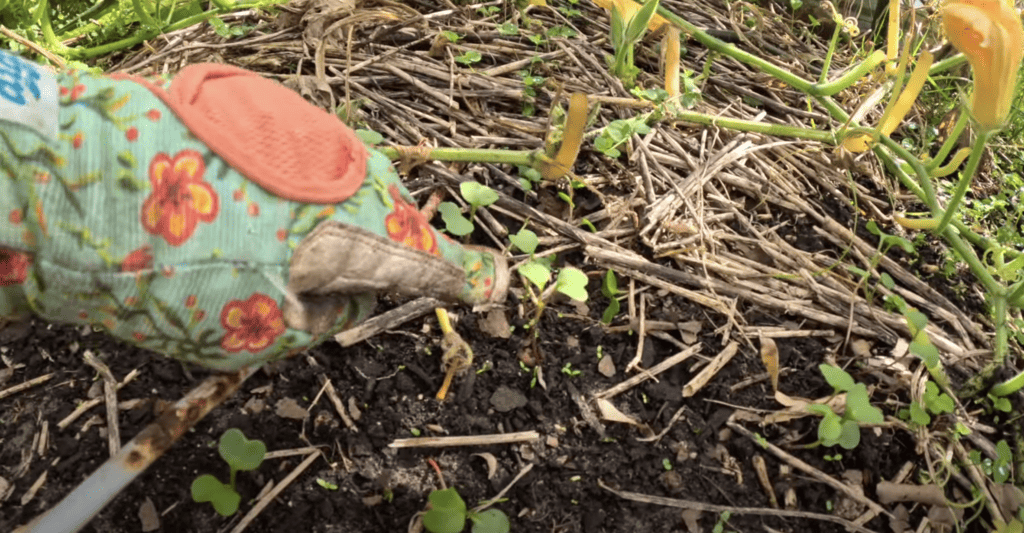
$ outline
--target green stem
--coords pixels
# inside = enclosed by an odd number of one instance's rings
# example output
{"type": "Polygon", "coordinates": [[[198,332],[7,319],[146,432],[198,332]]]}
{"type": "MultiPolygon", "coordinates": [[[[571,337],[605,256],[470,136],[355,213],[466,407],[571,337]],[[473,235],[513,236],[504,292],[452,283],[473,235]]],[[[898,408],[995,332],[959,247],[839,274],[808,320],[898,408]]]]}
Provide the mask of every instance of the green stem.
{"type": "Polygon", "coordinates": [[[841,31],[843,28],[843,24],[835,24],[835,28],[826,55],[819,80],[819,84],[823,84],[826,82],[831,63],[841,31]]]}
{"type": "Polygon", "coordinates": [[[1020,372],[1014,377],[993,386],[989,392],[996,397],[1005,397],[1024,388],[1024,372],[1020,372]]]}
{"type": "Polygon", "coordinates": [[[968,61],[966,56],[962,54],[956,54],[933,64],[929,70],[929,77],[935,76],[937,74],[945,71],[965,63],[968,61]]]}
{"type": "Polygon", "coordinates": [[[835,80],[827,83],[823,81],[814,85],[809,93],[813,96],[832,96],[851,86],[886,60],[884,51],[877,50],[850,71],[835,80]]]}
{"type": "MultiPolygon", "coordinates": [[[[67,57],[80,60],[89,59],[105,55],[125,48],[129,48],[163,33],[171,32],[203,22],[214,16],[228,11],[220,9],[214,9],[209,11],[189,17],[166,27],[166,28],[140,32],[130,37],[111,43],[86,49],[79,49],[73,48],[67,49],[67,57]]],[[[235,4],[233,9],[242,10],[262,7],[282,3],[278,1],[257,0],[252,2],[235,4]]]]}
{"type": "Polygon", "coordinates": [[[142,5],[140,0],[132,0],[133,7],[136,15],[143,24],[153,30],[159,30],[160,26],[159,24],[142,5]]]}
{"type": "Polygon", "coordinates": [[[802,78],[759,57],[744,51],[733,45],[720,40],[708,34],[704,31],[676,15],[663,6],[658,6],[658,13],[671,23],[682,29],[688,36],[693,38],[711,50],[724,54],[770,75],[807,94],[811,94],[815,84],[802,78]]]}
{"type": "Polygon", "coordinates": [[[949,155],[952,151],[954,147],[958,144],[959,138],[966,126],[969,118],[969,114],[965,112],[961,112],[956,124],[943,145],[930,162],[926,164],[926,168],[930,171],[939,166],[949,155]]]}
{"type": "Polygon", "coordinates": [[[41,0],[37,8],[41,10],[39,23],[45,41],[50,50],[56,53],[65,53],[67,49],[64,45],[57,40],[53,30],[50,18],[50,12],[48,0],[41,0]]]}
{"type": "MultiPolygon", "coordinates": [[[[425,155],[426,159],[451,162],[475,162],[532,166],[536,163],[539,151],[516,151],[501,149],[442,148],[432,148],[425,155]]],[[[391,160],[396,160],[402,158],[403,152],[399,147],[376,147],[375,149],[383,154],[391,160]]]]}
{"type": "Polygon", "coordinates": [[[935,230],[936,234],[941,234],[948,226],[968,188],[978,167],[986,145],[988,141],[995,132],[994,130],[988,130],[979,132],[966,166],[956,187],[935,230]]]}
{"type": "Polygon", "coordinates": [[[687,111],[680,111],[675,113],[673,117],[684,121],[707,125],[719,126],[734,130],[762,133],[775,136],[796,138],[817,141],[833,145],[837,142],[833,132],[800,127],[736,119],[687,111]]]}

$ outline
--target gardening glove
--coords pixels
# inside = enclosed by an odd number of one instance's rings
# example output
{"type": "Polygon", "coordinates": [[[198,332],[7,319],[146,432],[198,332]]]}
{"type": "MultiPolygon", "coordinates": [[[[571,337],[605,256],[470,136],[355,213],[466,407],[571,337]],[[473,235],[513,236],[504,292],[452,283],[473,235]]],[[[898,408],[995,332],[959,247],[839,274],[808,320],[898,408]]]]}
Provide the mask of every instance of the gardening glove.
{"type": "Polygon", "coordinates": [[[208,64],[188,66],[172,80],[68,70],[54,74],[0,50],[0,213],[8,222],[0,226],[0,321],[34,314],[46,320],[94,325],[133,344],[214,369],[233,370],[297,353],[369,317],[376,293],[390,291],[476,305],[503,302],[509,281],[507,264],[498,251],[456,244],[433,229],[417,209],[386,156],[366,146],[338,120],[277,83],[236,67],[208,64]]]}

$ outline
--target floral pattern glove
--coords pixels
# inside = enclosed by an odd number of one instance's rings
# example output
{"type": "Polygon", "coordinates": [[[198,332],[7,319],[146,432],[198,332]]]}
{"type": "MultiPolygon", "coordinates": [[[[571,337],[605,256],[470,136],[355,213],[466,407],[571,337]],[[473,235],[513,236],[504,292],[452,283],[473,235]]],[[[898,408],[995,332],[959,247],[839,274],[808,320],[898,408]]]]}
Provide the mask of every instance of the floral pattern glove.
{"type": "Polygon", "coordinates": [[[172,80],[118,75],[105,76],[70,70],[53,74],[0,50],[0,214],[7,219],[0,227],[0,320],[34,314],[47,320],[94,325],[133,344],[214,369],[232,370],[294,354],[370,316],[376,293],[390,291],[474,304],[503,302],[510,277],[504,258],[496,251],[457,244],[429,226],[386,157],[366,146],[339,121],[281,85],[244,70],[221,65],[191,65],[172,80]]]}

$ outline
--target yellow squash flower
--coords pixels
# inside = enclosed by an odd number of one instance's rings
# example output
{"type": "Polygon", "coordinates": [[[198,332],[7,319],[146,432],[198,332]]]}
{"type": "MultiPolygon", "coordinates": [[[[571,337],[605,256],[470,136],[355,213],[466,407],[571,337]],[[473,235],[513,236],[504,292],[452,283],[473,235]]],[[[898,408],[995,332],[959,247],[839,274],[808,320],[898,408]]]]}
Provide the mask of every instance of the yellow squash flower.
{"type": "Polygon", "coordinates": [[[1018,73],[1024,53],[1024,27],[1018,14],[1009,0],[947,0],[940,9],[943,24],[948,40],[968,58],[973,70],[974,82],[971,110],[980,128],[985,130],[996,129],[1002,126],[1010,112],[1018,73]]]}

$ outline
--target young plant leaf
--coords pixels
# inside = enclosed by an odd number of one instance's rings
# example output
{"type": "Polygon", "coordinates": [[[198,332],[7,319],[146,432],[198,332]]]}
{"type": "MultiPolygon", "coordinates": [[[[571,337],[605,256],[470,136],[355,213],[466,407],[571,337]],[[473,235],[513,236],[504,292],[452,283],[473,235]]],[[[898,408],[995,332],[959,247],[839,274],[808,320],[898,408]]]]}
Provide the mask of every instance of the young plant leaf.
{"type": "Polygon", "coordinates": [[[861,436],[859,426],[857,422],[853,420],[847,420],[842,423],[841,434],[838,439],[838,444],[845,449],[851,450],[857,447],[860,441],[861,436]]]}
{"type": "Polygon", "coordinates": [[[586,301],[588,295],[586,288],[588,280],[587,275],[578,269],[570,267],[566,267],[559,271],[556,284],[557,290],[573,299],[581,302],[586,301]]]}
{"type": "Polygon", "coordinates": [[[531,255],[534,254],[539,242],[537,235],[529,229],[523,228],[517,233],[509,236],[509,239],[516,248],[523,252],[531,255]]]}
{"type": "Polygon", "coordinates": [[[471,514],[470,517],[473,522],[472,533],[508,533],[510,530],[510,522],[508,516],[503,512],[497,509],[491,509],[478,513],[471,514]]]}
{"type": "Polygon", "coordinates": [[[432,508],[423,514],[423,526],[433,533],[459,533],[464,529],[467,515],[466,504],[454,487],[446,489],[432,491],[428,498],[432,508]]]}
{"type": "Polygon", "coordinates": [[[871,405],[866,386],[862,383],[856,383],[847,393],[846,404],[848,417],[860,422],[870,424],[880,424],[884,422],[884,415],[879,409],[871,405]]]}
{"type": "Polygon", "coordinates": [[[224,432],[219,441],[218,451],[222,458],[233,468],[237,470],[248,471],[254,470],[260,466],[266,454],[266,446],[262,441],[247,439],[239,428],[231,428],[224,432]]]}
{"type": "Polygon", "coordinates": [[[847,391],[854,387],[855,383],[853,379],[847,372],[836,366],[825,364],[820,364],[819,368],[827,382],[837,391],[847,391]]]}
{"type": "Polygon", "coordinates": [[[476,207],[485,207],[490,205],[497,201],[499,197],[497,192],[487,186],[474,181],[469,181],[460,183],[460,191],[462,196],[467,202],[476,207]]]}
{"type": "Polygon", "coordinates": [[[220,482],[217,478],[209,474],[205,474],[195,479],[191,486],[191,494],[194,501],[198,503],[210,502],[218,514],[225,516],[230,516],[237,512],[241,499],[240,495],[229,486],[220,482]]]}
{"type": "Polygon", "coordinates": [[[525,277],[542,291],[546,285],[550,280],[551,272],[549,268],[539,261],[531,260],[519,267],[518,272],[525,277]]]}
{"type": "Polygon", "coordinates": [[[456,204],[449,202],[442,202],[437,209],[441,214],[448,232],[456,236],[465,236],[472,232],[474,227],[470,221],[462,215],[459,208],[456,204]]]}

